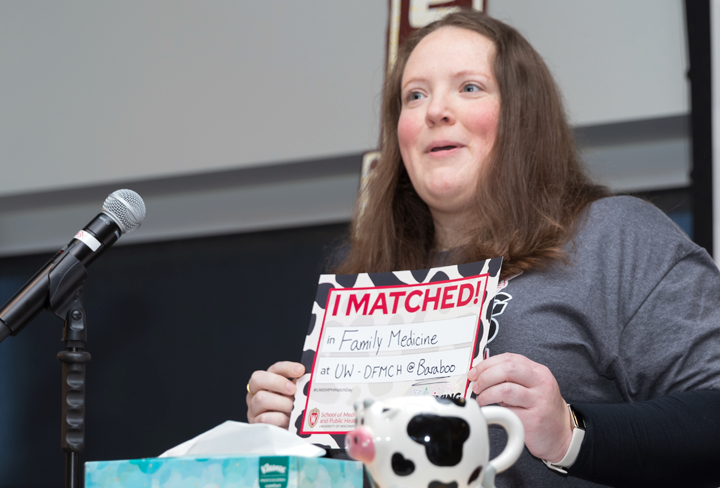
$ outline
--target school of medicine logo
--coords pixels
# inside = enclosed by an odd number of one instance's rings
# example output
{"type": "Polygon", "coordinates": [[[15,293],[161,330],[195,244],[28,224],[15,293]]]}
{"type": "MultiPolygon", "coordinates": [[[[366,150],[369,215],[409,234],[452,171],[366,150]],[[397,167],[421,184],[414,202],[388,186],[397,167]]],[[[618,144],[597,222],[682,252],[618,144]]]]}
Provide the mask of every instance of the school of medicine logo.
{"type": "Polygon", "coordinates": [[[309,425],[310,427],[314,427],[318,422],[320,413],[319,409],[315,408],[310,411],[309,416],[309,425]]]}

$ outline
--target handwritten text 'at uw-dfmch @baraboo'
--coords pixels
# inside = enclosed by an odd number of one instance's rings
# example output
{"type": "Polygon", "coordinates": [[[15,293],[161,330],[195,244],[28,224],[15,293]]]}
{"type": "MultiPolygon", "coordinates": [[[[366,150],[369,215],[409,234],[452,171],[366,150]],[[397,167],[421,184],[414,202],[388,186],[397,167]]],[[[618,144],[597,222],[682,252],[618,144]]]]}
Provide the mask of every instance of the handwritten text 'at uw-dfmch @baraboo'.
{"type": "Polygon", "coordinates": [[[465,374],[469,368],[472,348],[468,347],[421,354],[411,354],[388,356],[378,356],[350,358],[346,357],[324,357],[318,358],[313,377],[313,384],[365,383],[409,381],[461,374],[465,374]]]}

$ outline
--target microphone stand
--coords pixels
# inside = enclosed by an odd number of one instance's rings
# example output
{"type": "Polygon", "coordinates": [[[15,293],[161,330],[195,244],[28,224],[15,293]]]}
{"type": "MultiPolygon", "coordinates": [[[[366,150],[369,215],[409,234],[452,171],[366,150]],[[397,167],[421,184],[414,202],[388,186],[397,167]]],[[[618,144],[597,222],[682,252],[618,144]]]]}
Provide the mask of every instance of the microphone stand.
{"type": "Polygon", "coordinates": [[[92,357],[84,349],[87,337],[85,313],[83,301],[83,287],[87,272],[85,266],[69,252],[61,259],[49,273],[49,304],[47,309],[64,320],[63,340],[65,344],[65,350],[58,353],[57,357],[62,364],[62,405],[61,428],[61,449],[66,453],[65,488],[81,488],[79,455],[84,449],[85,421],[85,365],[92,357]]]}
{"type": "Polygon", "coordinates": [[[81,488],[79,482],[81,478],[79,455],[84,449],[85,425],[85,365],[92,357],[84,350],[87,337],[85,313],[83,302],[83,288],[87,273],[86,266],[91,263],[124,234],[130,232],[140,226],[145,217],[145,205],[141,197],[131,190],[124,189],[112,192],[104,202],[102,211],[23,286],[0,310],[0,342],[20,332],[44,308],[64,320],[63,340],[66,348],[56,356],[62,364],[62,389],[61,448],[66,454],[66,488],[81,488]]]}

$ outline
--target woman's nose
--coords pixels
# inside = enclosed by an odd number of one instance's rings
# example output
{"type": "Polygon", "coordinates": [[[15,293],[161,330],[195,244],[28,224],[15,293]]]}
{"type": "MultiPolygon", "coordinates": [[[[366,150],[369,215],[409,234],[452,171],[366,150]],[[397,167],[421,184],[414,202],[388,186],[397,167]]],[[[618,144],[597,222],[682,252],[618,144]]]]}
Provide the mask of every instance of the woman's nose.
{"type": "Polygon", "coordinates": [[[431,97],[426,114],[426,122],[429,127],[432,127],[439,124],[451,124],[455,122],[454,112],[450,100],[444,95],[437,95],[431,97]]]}

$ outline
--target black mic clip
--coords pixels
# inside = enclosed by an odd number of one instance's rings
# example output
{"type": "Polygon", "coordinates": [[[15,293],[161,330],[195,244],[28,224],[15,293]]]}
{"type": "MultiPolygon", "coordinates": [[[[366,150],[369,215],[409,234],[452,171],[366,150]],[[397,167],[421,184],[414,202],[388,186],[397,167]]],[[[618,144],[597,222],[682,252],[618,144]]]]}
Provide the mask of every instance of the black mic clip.
{"type": "MultiPolygon", "coordinates": [[[[47,310],[64,320],[73,322],[74,311],[84,315],[82,299],[82,290],[87,274],[87,268],[71,253],[64,253],[48,273],[48,299],[47,310]]],[[[64,337],[63,340],[86,341],[86,334],[80,331],[77,325],[71,329],[77,332],[64,337]]]]}

